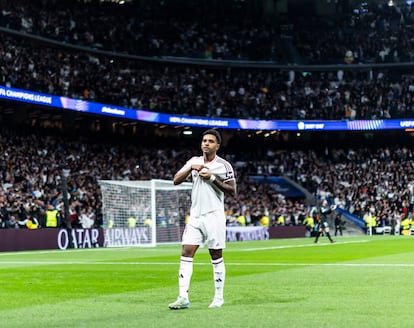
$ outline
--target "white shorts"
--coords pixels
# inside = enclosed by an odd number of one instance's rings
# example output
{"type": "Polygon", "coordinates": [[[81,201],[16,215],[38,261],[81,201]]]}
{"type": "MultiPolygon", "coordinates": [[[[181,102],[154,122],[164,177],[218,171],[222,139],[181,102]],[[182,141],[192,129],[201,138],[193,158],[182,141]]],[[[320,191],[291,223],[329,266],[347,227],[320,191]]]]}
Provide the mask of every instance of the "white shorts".
{"type": "Polygon", "coordinates": [[[224,249],[226,246],[226,220],[224,211],[219,210],[205,214],[198,217],[190,217],[183,233],[182,240],[182,245],[196,245],[203,246],[207,244],[209,249],[224,249]]]}

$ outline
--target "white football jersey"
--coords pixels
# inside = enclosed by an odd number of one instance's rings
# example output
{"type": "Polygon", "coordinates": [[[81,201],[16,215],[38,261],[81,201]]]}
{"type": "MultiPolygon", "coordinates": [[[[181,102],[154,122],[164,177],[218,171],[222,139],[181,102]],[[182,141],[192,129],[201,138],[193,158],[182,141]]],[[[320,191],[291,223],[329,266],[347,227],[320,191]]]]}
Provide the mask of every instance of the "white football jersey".
{"type": "MultiPolygon", "coordinates": [[[[190,174],[191,174],[193,184],[191,197],[192,199],[192,204],[190,214],[193,218],[213,211],[222,209],[224,212],[224,193],[210,181],[204,181],[196,170],[192,170],[190,174]]],[[[230,163],[224,159],[216,155],[216,157],[212,161],[207,164],[204,164],[204,160],[203,156],[193,157],[186,163],[182,169],[186,169],[194,165],[204,165],[208,168],[211,174],[213,174],[225,182],[235,179],[234,171],[230,163]]]]}

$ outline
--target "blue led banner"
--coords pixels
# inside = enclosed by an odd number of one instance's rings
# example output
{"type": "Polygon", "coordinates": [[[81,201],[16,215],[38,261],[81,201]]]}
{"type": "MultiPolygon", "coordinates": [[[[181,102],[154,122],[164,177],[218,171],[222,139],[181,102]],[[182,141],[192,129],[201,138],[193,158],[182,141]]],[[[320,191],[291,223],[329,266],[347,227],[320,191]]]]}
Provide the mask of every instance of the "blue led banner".
{"type": "Polygon", "coordinates": [[[115,117],[152,123],[180,126],[201,127],[210,127],[231,129],[254,130],[262,130],[309,131],[366,131],[400,129],[414,128],[414,119],[398,120],[364,120],[342,121],[308,121],[260,120],[231,119],[196,117],[177,115],[164,114],[160,113],[126,108],[81,100],[44,94],[31,91],[0,86],[0,98],[18,102],[22,102],[88,113],[115,117]]]}

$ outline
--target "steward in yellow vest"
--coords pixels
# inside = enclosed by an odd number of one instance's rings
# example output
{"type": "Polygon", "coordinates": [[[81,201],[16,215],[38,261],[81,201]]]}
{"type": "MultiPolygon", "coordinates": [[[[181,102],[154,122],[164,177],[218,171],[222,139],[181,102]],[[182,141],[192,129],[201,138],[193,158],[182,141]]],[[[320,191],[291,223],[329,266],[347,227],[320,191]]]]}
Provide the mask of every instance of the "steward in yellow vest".
{"type": "Polygon", "coordinates": [[[131,229],[136,227],[136,220],[132,215],[130,218],[129,216],[127,220],[128,228],[130,228],[131,229]]]}
{"type": "Polygon", "coordinates": [[[409,218],[404,218],[401,222],[401,228],[402,232],[404,230],[409,230],[411,227],[411,223],[409,218]]]}
{"type": "Polygon", "coordinates": [[[60,226],[60,216],[59,211],[55,209],[53,205],[48,205],[48,209],[45,214],[46,218],[45,219],[45,227],[48,228],[56,228],[60,226]]]}
{"type": "Polygon", "coordinates": [[[310,215],[308,215],[303,222],[303,223],[306,227],[308,231],[312,231],[313,230],[315,225],[314,218],[310,215]]]}

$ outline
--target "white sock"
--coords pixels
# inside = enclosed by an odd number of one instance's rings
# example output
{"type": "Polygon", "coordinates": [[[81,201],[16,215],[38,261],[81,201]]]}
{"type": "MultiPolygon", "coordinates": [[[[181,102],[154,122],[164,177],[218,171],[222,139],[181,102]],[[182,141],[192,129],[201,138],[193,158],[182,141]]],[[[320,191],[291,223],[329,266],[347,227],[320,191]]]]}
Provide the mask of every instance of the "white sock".
{"type": "Polygon", "coordinates": [[[220,258],[216,260],[212,260],[212,261],[214,276],[215,295],[214,298],[216,298],[223,299],[223,295],[225,279],[225,270],[224,259],[220,258]]]}
{"type": "Polygon", "coordinates": [[[193,258],[189,257],[184,257],[182,256],[180,261],[179,276],[179,295],[184,298],[188,299],[188,293],[190,285],[190,283],[193,271],[193,258]]]}

